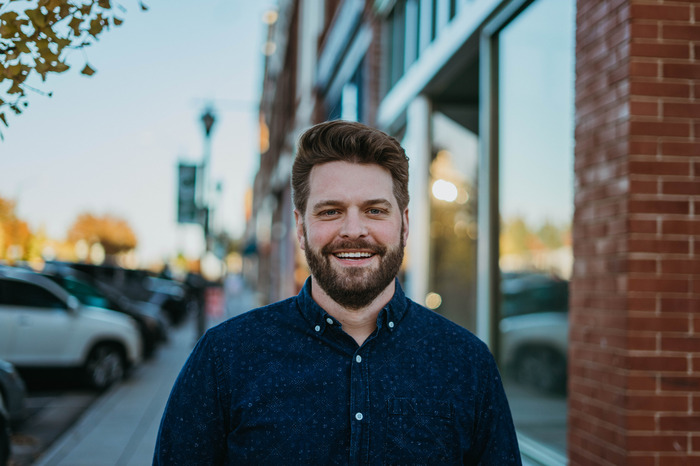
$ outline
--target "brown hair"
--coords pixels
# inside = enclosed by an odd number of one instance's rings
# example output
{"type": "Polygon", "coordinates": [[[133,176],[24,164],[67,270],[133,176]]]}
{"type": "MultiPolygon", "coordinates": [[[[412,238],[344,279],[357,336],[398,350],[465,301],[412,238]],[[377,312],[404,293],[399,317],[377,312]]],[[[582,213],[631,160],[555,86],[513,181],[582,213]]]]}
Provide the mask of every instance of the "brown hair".
{"type": "Polygon", "coordinates": [[[341,120],[335,120],[318,124],[305,131],[298,140],[296,157],[292,169],[292,185],[295,208],[304,215],[310,189],[309,184],[310,173],[314,166],[335,161],[342,161],[361,164],[376,164],[390,171],[393,181],[393,190],[401,212],[405,209],[409,202],[408,183],[408,158],[400,144],[396,139],[379,130],[360,123],[341,120]]]}

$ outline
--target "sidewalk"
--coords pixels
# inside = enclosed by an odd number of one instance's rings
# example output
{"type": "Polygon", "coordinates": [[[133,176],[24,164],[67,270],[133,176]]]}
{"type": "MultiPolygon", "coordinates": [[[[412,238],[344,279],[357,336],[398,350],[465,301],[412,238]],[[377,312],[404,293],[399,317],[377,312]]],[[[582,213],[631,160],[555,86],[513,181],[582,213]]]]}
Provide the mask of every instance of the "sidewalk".
{"type": "Polygon", "coordinates": [[[154,358],[141,365],[128,379],[111,389],[97,400],[76,424],[61,437],[36,461],[34,465],[53,466],[85,466],[150,465],[160,420],[172,386],[181,368],[195,343],[195,327],[193,319],[172,331],[168,342],[160,348],[154,358]]]}
{"type": "MultiPolygon", "coordinates": [[[[178,328],[171,330],[169,341],[158,350],[154,358],[144,363],[126,380],[111,389],[97,400],[74,426],[62,435],[34,464],[41,466],[142,466],[151,464],[160,420],[174,382],[198,338],[195,318],[191,318],[178,328]]],[[[243,288],[225,298],[225,308],[222,315],[208,319],[207,328],[255,307],[255,293],[248,288],[243,288]]]]}

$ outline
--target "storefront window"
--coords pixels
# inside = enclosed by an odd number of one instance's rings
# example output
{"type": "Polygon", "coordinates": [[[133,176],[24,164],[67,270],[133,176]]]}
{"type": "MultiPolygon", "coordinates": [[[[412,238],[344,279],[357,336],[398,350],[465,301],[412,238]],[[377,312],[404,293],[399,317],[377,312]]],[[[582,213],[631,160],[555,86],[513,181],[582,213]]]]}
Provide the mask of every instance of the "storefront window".
{"type": "Polygon", "coordinates": [[[427,306],[464,327],[475,330],[476,288],[476,235],[477,231],[476,216],[476,202],[477,136],[443,114],[435,112],[432,119],[432,133],[433,157],[430,165],[429,182],[431,203],[430,226],[430,259],[429,292],[424,302],[427,306]]]}
{"type": "Polygon", "coordinates": [[[519,433],[562,454],[566,452],[566,378],[568,335],[568,285],[572,267],[571,226],[573,211],[573,169],[574,0],[537,0],[525,9],[498,34],[499,218],[500,222],[499,255],[500,282],[499,321],[499,358],[516,426],[519,433]]]}

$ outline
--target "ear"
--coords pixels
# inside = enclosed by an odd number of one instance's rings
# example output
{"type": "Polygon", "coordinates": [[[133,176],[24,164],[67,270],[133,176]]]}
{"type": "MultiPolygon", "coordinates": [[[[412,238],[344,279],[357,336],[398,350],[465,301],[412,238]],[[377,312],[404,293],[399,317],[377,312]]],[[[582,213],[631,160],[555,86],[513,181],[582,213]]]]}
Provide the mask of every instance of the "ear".
{"type": "Polygon", "coordinates": [[[408,238],[409,228],[409,219],[408,208],[406,208],[403,213],[403,229],[402,234],[404,242],[405,245],[406,243],[408,238]]]}
{"type": "Polygon", "coordinates": [[[305,246],[304,232],[303,219],[303,215],[295,208],[294,212],[296,228],[296,232],[299,243],[302,250],[305,250],[306,244],[305,246]]]}

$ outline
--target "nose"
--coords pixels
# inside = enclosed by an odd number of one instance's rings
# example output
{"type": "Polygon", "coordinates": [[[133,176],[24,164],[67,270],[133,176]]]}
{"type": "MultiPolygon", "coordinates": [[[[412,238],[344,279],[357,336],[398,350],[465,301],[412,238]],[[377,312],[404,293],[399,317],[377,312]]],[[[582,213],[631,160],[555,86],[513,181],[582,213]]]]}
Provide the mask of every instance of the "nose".
{"type": "Polygon", "coordinates": [[[343,237],[348,238],[358,238],[367,236],[368,232],[366,223],[360,212],[350,209],[344,217],[339,234],[343,237]]]}

